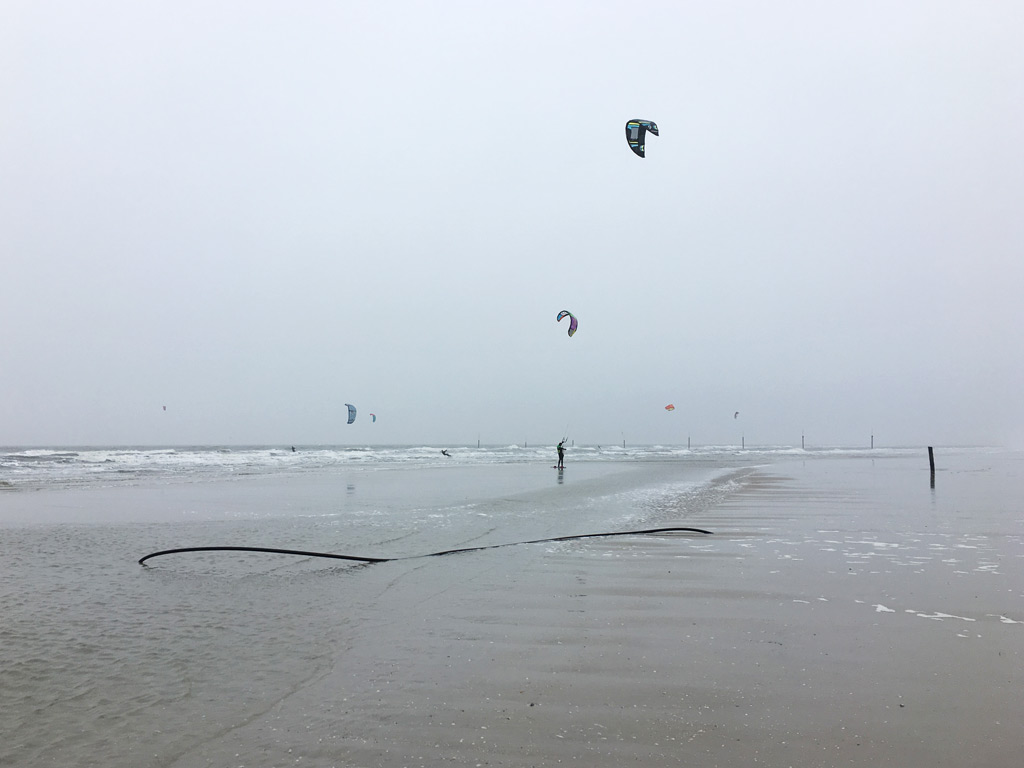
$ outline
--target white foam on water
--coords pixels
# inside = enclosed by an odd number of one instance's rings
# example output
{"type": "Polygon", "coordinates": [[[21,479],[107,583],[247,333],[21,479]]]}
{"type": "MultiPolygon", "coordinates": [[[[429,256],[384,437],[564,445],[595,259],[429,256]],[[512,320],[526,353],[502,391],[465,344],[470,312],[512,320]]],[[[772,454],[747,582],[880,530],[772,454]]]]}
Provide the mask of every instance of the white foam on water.
{"type": "Polygon", "coordinates": [[[977,619],[966,617],[958,616],[941,612],[930,613],[919,612],[913,609],[906,609],[905,613],[913,614],[920,618],[930,619],[931,620],[942,621],[946,619],[955,619],[970,622],[975,622],[977,619]]]}

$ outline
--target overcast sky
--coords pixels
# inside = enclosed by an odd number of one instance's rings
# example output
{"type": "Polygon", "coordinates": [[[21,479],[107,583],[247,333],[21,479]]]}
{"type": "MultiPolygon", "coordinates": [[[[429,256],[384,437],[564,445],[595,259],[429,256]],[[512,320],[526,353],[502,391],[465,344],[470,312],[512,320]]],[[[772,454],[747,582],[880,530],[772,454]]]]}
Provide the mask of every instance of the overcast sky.
{"type": "Polygon", "coordinates": [[[864,445],[1024,444],[1024,2],[880,2],[451,2],[192,2],[4,0],[0,7],[0,445],[195,444],[543,443],[568,435],[578,443],[724,443],[864,445]],[[644,160],[629,151],[623,126],[630,117],[658,122],[644,160]],[[564,308],[580,319],[574,338],[554,318],[564,308]],[[361,410],[355,425],[345,425],[346,401],[361,410]]]}

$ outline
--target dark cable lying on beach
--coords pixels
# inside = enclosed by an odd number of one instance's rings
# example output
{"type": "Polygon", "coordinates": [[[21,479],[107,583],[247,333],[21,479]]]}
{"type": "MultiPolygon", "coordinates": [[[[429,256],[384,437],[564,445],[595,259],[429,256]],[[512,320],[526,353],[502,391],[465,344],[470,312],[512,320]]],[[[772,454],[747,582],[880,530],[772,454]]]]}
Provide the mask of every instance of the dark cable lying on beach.
{"type": "Polygon", "coordinates": [[[151,558],[166,555],[191,552],[216,551],[239,551],[284,554],[355,561],[363,563],[378,563],[429,557],[433,557],[498,548],[503,547],[591,538],[685,532],[711,535],[712,532],[697,528],[677,527],[660,528],[615,532],[573,535],[518,542],[454,549],[420,555],[390,558],[378,558],[275,548],[236,546],[209,546],[178,548],[154,552],[143,557],[138,561],[141,566],[151,558]]]}

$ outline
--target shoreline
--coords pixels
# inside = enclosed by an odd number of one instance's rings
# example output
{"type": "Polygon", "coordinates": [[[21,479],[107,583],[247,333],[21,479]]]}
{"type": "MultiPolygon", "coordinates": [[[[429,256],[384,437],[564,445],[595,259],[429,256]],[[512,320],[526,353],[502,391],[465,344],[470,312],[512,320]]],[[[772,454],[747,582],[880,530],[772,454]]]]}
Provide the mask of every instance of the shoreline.
{"type": "MultiPolygon", "coordinates": [[[[859,494],[856,479],[830,487],[787,467],[759,468],[727,499],[708,510],[702,522],[717,531],[714,538],[591,542],[531,553],[525,565],[522,552],[466,562],[464,572],[423,566],[388,580],[387,603],[401,618],[378,618],[371,632],[358,632],[327,674],[284,700],[267,717],[202,750],[207,758],[243,749],[273,756],[266,765],[300,752],[314,765],[544,765],[580,761],[603,768],[626,764],[781,765],[1010,765],[1020,746],[1015,714],[1023,703],[1024,662],[1019,651],[1024,614],[1019,580],[1011,625],[997,593],[981,606],[970,596],[976,580],[992,576],[984,550],[969,564],[944,564],[936,545],[956,553],[965,542],[953,533],[914,543],[927,529],[930,502],[927,485],[916,491],[915,524],[883,537],[865,530],[893,516],[873,510],[875,488],[859,494]],[[962,573],[960,590],[952,590],[928,575],[929,569],[962,573]]],[[[867,478],[907,489],[886,470],[867,478]]]]}
{"type": "Polygon", "coordinates": [[[0,746],[0,763],[72,762],[90,754],[95,764],[158,768],[227,765],[272,768],[297,761],[313,766],[542,765],[575,762],[606,768],[628,764],[918,766],[1011,764],[1020,747],[1015,715],[1024,705],[1024,579],[1024,516],[1017,507],[1024,466],[1020,454],[951,454],[933,489],[918,457],[790,459],[766,463],[633,463],[623,473],[612,463],[595,462],[594,476],[558,482],[546,467],[501,466],[363,473],[354,483],[344,473],[225,482],[20,494],[41,509],[59,499],[80,505],[52,515],[100,514],[110,502],[111,523],[5,526],[0,540],[5,568],[1,727],[17,737],[0,746]],[[623,527],[678,525],[711,529],[713,536],[644,536],[549,542],[364,566],[283,556],[216,553],[185,555],[140,568],[137,558],[156,549],[236,541],[386,557],[623,527]],[[146,519],[119,520],[142,502],[154,505],[146,519]]]}

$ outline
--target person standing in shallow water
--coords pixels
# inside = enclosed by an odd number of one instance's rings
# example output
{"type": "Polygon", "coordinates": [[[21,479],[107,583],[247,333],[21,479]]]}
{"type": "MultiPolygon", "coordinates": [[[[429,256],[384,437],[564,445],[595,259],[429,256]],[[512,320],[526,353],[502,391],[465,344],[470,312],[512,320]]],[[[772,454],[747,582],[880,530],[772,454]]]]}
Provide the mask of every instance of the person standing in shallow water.
{"type": "Polygon", "coordinates": [[[567,438],[563,438],[557,445],[557,449],[558,459],[557,468],[564,469],[564,444],[567,438]]]}

